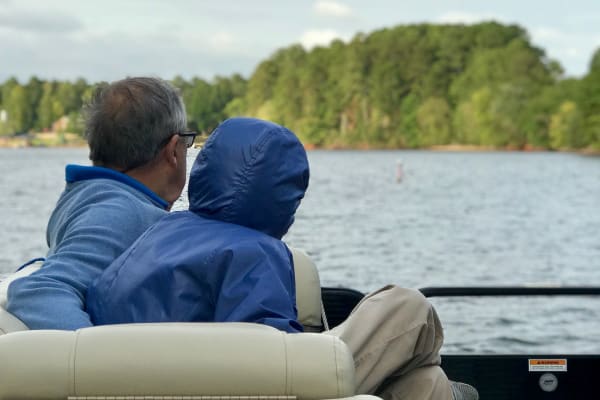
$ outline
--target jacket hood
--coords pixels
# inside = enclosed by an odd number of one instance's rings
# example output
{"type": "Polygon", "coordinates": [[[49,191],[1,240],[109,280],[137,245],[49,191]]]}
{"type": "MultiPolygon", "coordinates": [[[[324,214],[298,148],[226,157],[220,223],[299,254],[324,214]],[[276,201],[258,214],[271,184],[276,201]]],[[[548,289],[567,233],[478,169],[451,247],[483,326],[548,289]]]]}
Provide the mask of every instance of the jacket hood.
{"type": "Polygon", "coordinates": [[[293,132],[279,125],[266,121],[250,118],[231,118],[219,125],[211,135],[196,158],[191,171],[188,189],[189,207],[190,211],[205,217],[248,227],[262,232],[280,240],[294,221],[294,215],[307,189],[309,180],[309,167],[305,149],[293,132]]]}

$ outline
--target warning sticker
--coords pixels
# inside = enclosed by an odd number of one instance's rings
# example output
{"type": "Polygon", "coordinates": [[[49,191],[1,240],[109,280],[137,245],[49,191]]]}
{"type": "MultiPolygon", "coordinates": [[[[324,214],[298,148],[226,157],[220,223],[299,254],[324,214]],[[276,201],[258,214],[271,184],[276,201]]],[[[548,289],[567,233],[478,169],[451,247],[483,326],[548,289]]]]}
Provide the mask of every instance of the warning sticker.
{"type": "Polygon", "coordinates": [[[529,367],[529,371],[567,371],[567,359],[529,359],[528,361],[529,367]]]}

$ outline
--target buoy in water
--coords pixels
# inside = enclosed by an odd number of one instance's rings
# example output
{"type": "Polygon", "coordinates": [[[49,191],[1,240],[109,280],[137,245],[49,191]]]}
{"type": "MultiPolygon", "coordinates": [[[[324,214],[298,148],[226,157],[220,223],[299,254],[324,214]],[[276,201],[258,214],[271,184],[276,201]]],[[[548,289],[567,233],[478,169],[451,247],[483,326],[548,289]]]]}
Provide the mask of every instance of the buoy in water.
{"type": "Polygon", "coordinates": [[[396,182],[398,183],[402,182],[404,176],[403,165],[402,160],[397,160],[396,165],[396,182]]]}

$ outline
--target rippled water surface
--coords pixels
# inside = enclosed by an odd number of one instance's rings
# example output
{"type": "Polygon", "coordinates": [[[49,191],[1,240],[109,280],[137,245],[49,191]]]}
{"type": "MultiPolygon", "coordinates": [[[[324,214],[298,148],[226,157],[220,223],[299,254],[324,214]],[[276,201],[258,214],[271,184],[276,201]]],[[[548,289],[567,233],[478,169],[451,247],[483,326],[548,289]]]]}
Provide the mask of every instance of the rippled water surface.
{"type": "MultiPolygon", "coordinates": [[[[317,262],[323,285],[353,287],[366,292],[388,283],[411,287],[466,285],[600,285],[600,158],[560,153],[455,153],[392,151],[348,152],[311,151],[309,155],[311,166],[311,181],[308,193],[297,214],[296,222],[285,239],[289,244],[306,249],[317,262]],[[401,161],[404,174],[401,184],[396,182],[397,165],[401,161]]],[[[555,298],[433,298],[446,330],[445,352],[537,352],[600,353],[600,298],[587,297],[555,298]]],[[[28,259],[45,254],[45,224],[64,183],[64,167],[68,162],[87,164],[87,149],[0,149],[1,231],[0,273],[7,273],[28,259]]],[[[174,208],[186,208],[186,201],[182,198],[174,208]]],[[[191,151],[190,164],[196,154],[191,151]]]]}

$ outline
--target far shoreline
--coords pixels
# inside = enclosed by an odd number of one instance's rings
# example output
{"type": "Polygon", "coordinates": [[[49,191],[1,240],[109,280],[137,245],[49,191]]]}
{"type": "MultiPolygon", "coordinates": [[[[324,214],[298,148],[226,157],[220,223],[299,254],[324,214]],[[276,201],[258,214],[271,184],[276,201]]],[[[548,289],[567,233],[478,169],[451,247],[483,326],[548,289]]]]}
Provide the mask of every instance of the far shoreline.
{"type": "Polygon", "coordinates": [[[332,151],[420,151],[457,153],[461,152],[468,153],[514,152],[519,153],[570,153],[582,155],[596,156],[600,156],[600,149],[561,149],[557,150],[528,146],[521,148],[513,146],[500,147],[488,146],[466,145],[455,144],[445,145],[439,145],[416,148],[396,148],[372,146],[361,145],[353,146],[342,146],[338,145],[330,146],[318,146],[311,144],[304,144],[307,151],[315,150],[332,151]]]}
{"type": "Polygon", "coordinates": [[[78,147],[87,147],[87,141],[79,135],[74,133],[64,132],[39,132],[37,133],[31,133],[13,136],[0,136],[0,148],[45,148],[78,147]]]}
{"type": "MultiPolygon", "coordinates": [[[[305,142],[304,146],[307,151],[315,150],[332,151],[411,151],[452,152],[464,152],[468,153],[483,152],[511,152],[534,153],[551,152],[570,153],[592,156],[600,156],[600,149],[564,149],[556,150],[530,146],[528,145],[522,148],[514,146],[499,147],[455,144],[443,145],[439,145],[417,148],[393,148],[381,146],[373,146],[365,144],[358,144],[353,146],[334,144],[336,145],[321,146],[305,142]]],[[[73,133],[42,132],[16,136],[0,136],[0,148],[6,149],[13,148],[86,148],[88,145],[84,138],[77,134],[73,133]]],[[[197,149],[202,146],[196,146],[197,149]]]]}

